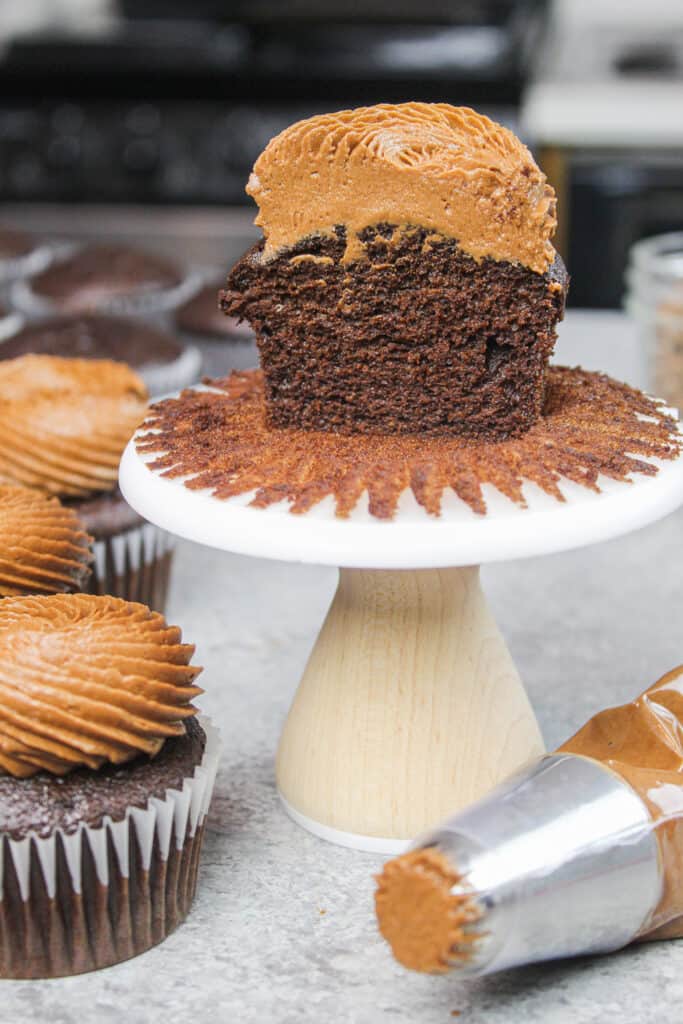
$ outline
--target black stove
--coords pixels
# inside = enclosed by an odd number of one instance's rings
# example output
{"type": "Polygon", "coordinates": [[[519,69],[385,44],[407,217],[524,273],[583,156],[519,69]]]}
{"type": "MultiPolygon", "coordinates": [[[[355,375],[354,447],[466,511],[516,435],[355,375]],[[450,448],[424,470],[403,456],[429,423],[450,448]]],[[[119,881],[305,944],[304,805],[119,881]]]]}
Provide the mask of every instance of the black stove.
{"type": "Polygon", "coordinates": [[[6,202],[205,204],[240,204],[247,201],[243,187],[254,160],[271,136],[293,121],[316,112],[378,102],[415,99],[470,104],[512,125],[546,10],[542,0],[463,0],[384,3],[366,0],[350,18],[353,5],[296,1],[282,5],[264,0],[186,3],[180,0],[129,0],[105,32],[35,36],[14,40],[0,59],[0,198],[6,202]]]}

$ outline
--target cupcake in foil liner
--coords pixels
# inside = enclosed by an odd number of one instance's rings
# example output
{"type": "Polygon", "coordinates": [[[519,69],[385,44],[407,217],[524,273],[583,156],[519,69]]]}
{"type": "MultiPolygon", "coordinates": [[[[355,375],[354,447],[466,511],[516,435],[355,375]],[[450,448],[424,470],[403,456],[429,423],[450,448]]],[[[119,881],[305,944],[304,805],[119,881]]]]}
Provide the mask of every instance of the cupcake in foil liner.
{"type": "Polygon", "coordinates": [[[9,290],[12,306],[32,318],[60,313],[100,312],[124,315],[154,316],[173,310],[197,290],[201,281],[196,274],[188,273],[170,260],[131,246],[113,243],[74,244],[60,251],[37,273],[14,282],[9,290]]]}
{"type": "Polygon", "coordinates": [[[145,604],[157,611],[164,611],[166,603],[175,542],[172,536],[149,523],[144,523],[120,533],[96,539],[94,546],[94,562],[87,592],[99,595],[110,595],[145,604]]]}
{"type": "Polygon", "coordinates": [[[204,285],[175,311],[173,319],[175,328],[188,344],[198,346],[201,351],[204,373],[211,378],[224,377],[232,371],[254,368],[260,363],[254,333],[249,324],[226,315],[219,309],[219,293],[225,282],[218,276],[204,274],[204,285]]]}
{"type": "Polygon", "coordinates": [[[34,319],[26,323],[18,313],[21,323],[5,337],[2,333],[2,319],[0,319],[0,360],[13,359],[32,354],[63,358],[106,359],[125,363],[135,371],[143,381],[152,398],[180,390],[198,381],[202,372],[202,356],[197,345],[186,345],[164,326],[162,318],[143,320],[132,317],[100,313],[72,313],[34,319]]]}
{"type": "Polygon", "coordinates": [[[11,281],[38,273],[46,267],[54,257],[55,252],[59,250],[59,245],[55,243],[48,243],[38,239],[26,232],[7,225],[0,225],[0,285],[11,281]]]}
{"type": "Polygon", "coordinates": [[[0,833],[0,979],[54,978],[95,970],[129,959],[160,943],[184,920],[193,902],[204,830],[220,754],[220,735],[206,717],[193,725],[206,736],[202,760],[177,788],[168,788],[163,796],[150,795],[142,807],[131,803],[122,815],[105,815],[97,828],[82,823],[71,833],[59,827],[46,837],[32,832],[19,839],[0,833]]]}
{"type": "Polygon", "coordinates": [[[14,335],[24,326],[25,321],[25,317],[22,313],[5,308],[1,303],[0,306],[0,343],[14,335]]]}
{"type": "Polygon", "coordinates": [[[203,357],[199,347],[192,343],[184,347],[179,357],[174,362],[150,364],[140,368],[139,373],[148,388],[151,398],[158,398],[181,390],[199,381],[202,375],[203,357]]]}

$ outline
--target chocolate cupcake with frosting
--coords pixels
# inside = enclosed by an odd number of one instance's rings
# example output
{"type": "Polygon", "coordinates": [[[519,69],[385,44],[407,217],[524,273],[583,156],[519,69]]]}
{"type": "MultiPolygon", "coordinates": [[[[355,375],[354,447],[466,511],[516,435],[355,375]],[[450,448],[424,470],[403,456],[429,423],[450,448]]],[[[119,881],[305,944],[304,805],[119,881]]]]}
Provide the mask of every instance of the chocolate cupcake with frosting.
{"type": "Polygon", "coordinates": [[[148,392],[139,377],[126,365],[106,360],[67,359],[41,355],[28,355],[0,363],[0,483],[29,487],[60,499],[76,512],[86,531],[95,538],[93,572],[87,588],[94,594],[111,594],[130,600],[137,600],[163,611],[172,557],[172,538],[138,516],[127,504],[118,490],[118,465],[125,446],[146,413],[148,392]]]}
{"type": "Polygon", "coordinates": [[[114,598],[80,594],[9,598],[0,603],[0,847],[0,978],[48,978],[81,973],[123,961],[162,941],[186,916],[193,900],[204,827],[218,762],[218,735],[208,722],[198,722],[192,701],[201,691],[194,682],[201,669],[190,664],[195,647],[182,642],[181,631],[144,606],[114,598]]]}
{"type": "Polygon", "coordinates": [[[109,359],[126,363],[139,374],[153,397],[178,390],[197,382],[201,375],[202,357],[197,345],[184,345],[173,335],[157,326],[135,318],[105,314],[82,313],[54,316],[30,322],[14,333],[0,347],[0,359],[9,359],[32,353],[72,358],[109,359]]]}
{"type": "Polygon", "coordinates": [[[41,271],[29,278],[17,281],[11,291],[12,302],[20,310],[31,316],[72,313],[99,312],[152,315],[173,309],[197,288],[197,279],[188,274],[172,259],[138,248],[113,242],[73,245],[58,255],[41,271]]]}
{"type": "Polygon", "coordinates": [[[91,573],[93,538],[86,533],[75,511],[62,505],[58,499],[24,487],[0,485],[0,597],[61,593],[84,590],[91,573]]]}

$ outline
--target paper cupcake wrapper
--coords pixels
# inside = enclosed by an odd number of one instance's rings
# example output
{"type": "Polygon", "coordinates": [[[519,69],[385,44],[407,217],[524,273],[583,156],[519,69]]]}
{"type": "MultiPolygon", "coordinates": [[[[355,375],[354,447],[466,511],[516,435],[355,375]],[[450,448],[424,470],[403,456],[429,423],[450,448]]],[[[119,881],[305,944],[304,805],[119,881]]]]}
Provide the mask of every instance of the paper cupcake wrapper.
{"type": "Polygon", "coordinates": [[[105,817],[99,829],[82,826],[70,836],[58,829],[47,839],[30,834],[20,841],[0,836],[0,978],[49,978],[81,973],[110,965],[140,954],[168,936],[187,915],[194,896],[205,821],[211,799],[220,755],[220,735],[207,718],[199,717],[207,738],[204,756],[191,777],[185,778],[181,790],[168,789],[164,798],[150,797],[146,808],[129,807],[120,821],[105,817]]]}
{"type": "Polygon", "coordinates": [[[165,607],[175,542],[175,538],[152,524],[146,523],[108,538],[96,540],[94,546],[94,561],[87,589],[89,593],[110,595],[145,604],[157,611],[163,612],[165,607]]]}
{"type": "Polygon", "coordinates": [[[174,362],[166,364],[153,364],[139,368],[138,372],[146,384],[151,398],[155,398],[181,390],[199,381],[202,374],[202,353],[196,345],[189,345],[174,362]]]}
{"type": "MultiPolygon", "coordinates": [[[[158,290],[148,290],[135,295],[114,297],[101,301],[90,311],[130,316],[150,316],[171,311],[184,302],[198,289],[198,277],[191,273],[175,287],[158,290]]],[[[52,315],[60,312],[50,301],[32,291],[30,278],[21,278],[12,283],[9,294],[12,306],[30,317],[38,317],[52,315]]]]}

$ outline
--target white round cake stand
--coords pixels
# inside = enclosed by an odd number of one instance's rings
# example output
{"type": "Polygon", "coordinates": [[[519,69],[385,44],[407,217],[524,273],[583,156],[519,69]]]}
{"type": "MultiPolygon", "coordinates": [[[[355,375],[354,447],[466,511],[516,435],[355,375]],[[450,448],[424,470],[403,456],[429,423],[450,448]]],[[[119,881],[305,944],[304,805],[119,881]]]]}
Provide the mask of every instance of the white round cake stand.
{"type": "Polygon", "coordinates": [[[484,488],[488,512],[478,516],[453,494],[444,497],[441,518],[429,517],[406,491],[393,521],[379,521],[359,506],[348,520],[335,517],[331,498],[301,516],[290,513],[285,502],[265,509],[250,507],[251,494],[223,501],[149,469],[131,441],[121,462],[120,487],[127,501],[145,518],[173,534],[213,547],[247,555],[341,567],[339,585],[284,726],[277,759],[277,783],[284,807],[295,821],[323,839],[362,850],[391,854],[401,851],[415,835],[480,796],[525,761],[543,752],[542,738],[527,695],[479,586],[479,564],[562,551],[615,537],[660,519],[683,504],[683,459],[652,462],[660,468],[656,476],[634,475],[631,482],[599,478],[600,494],[563,480],[563,503],[530,484],[523,489],[528,507],[520,508],[491,488],[484,488]]]}

